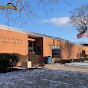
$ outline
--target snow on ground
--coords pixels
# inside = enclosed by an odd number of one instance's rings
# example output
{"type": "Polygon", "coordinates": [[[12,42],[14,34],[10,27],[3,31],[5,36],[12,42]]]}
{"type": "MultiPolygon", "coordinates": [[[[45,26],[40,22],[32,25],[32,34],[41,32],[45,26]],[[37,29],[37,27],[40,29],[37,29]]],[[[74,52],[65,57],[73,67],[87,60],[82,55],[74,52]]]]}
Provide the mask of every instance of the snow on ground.
{"type": "Polygon", "coordinates": [[[4,73],[0,73],[0,88],[88,88],[88,73],[79,72],[69,71],[56,70],[44,69],[34,69],[30,70],[25,70],[10,72],[4,73]]]}
{"type": "Polygon", "coordinates": [[[84,67],[88,67],[88,62],[75,62],[71,63],[66,63],[65,65],[71,66],[75,66],[84,67]]]}

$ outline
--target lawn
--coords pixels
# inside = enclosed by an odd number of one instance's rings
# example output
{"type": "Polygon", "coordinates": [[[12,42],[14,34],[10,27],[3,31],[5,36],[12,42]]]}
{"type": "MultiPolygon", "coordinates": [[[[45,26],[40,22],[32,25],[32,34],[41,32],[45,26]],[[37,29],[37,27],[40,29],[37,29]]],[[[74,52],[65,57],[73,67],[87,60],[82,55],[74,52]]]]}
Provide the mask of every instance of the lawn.
{"type": "Polygon", "coordinates": [[[33,69],[29,70],[30,69],[26,70],[23,70],[10,72],[4,73],[0,73],[0,88],[88,88],[88,73],[81,72],[69,71],[58,70],[44,69],[33,69]]]}

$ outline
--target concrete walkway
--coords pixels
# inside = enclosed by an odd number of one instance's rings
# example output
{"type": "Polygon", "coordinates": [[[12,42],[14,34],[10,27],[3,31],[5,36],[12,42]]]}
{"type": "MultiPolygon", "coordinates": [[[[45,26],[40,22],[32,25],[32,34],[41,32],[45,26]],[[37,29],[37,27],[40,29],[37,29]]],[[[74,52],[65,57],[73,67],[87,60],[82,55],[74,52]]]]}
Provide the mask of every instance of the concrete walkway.
{"type": "Polygon", "coordinates": [[[88,68],[84,67],[80,67],[68,66],[56,64],[46,64],[44,67],[44,68],[49,69],[62,70],[72,71],[83,72],[87,72],[88,74],[88,68]]]}

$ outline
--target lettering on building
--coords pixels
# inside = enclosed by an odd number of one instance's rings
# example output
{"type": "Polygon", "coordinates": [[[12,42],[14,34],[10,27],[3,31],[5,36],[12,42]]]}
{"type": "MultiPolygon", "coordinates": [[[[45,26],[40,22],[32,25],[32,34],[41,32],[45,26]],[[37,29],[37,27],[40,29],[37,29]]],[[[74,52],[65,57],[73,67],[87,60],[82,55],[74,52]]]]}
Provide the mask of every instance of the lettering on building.
{"type": "Polygon", "coordinates": [[[6,37],[0,36],[0,39],[2,39],[0,42],[0,43],[13,44],[22,44],[23,40],[24,39],[16,38],[10,37],[12,38],[8,37],[6,37]]]}

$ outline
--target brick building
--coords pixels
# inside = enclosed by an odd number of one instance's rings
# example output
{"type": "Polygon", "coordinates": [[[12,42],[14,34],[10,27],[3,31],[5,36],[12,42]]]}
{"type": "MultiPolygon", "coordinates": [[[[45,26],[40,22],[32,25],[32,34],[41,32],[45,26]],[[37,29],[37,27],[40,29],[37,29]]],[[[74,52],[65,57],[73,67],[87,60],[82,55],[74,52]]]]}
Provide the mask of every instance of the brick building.
{"type": "MultiPolygon", "coordinates": [[[[58,60],[62,59],[63,60],[75,59],[79,59],[78,55],[81,53],[85,53],[88,54],[88,47],[86,46],[76,44],[72,43],[69,41],[62,39],[54,37],[43,35],[36,33],[34,33],[18,29],[10,27],[4,26],[0,26],[0,53],[18,53],[22,55],[28,55],[30,53],[35,53],[33,54],[37,53],[35,54],[40,55],[43,57],[44,57],[44,59],[48,58],[48,62],[44,62],[47,63],[54,63],[56,59],[57,60],[58,58],[58,60]]],[[[26,61],[28,60],[27,58],[26,61]]]]}

